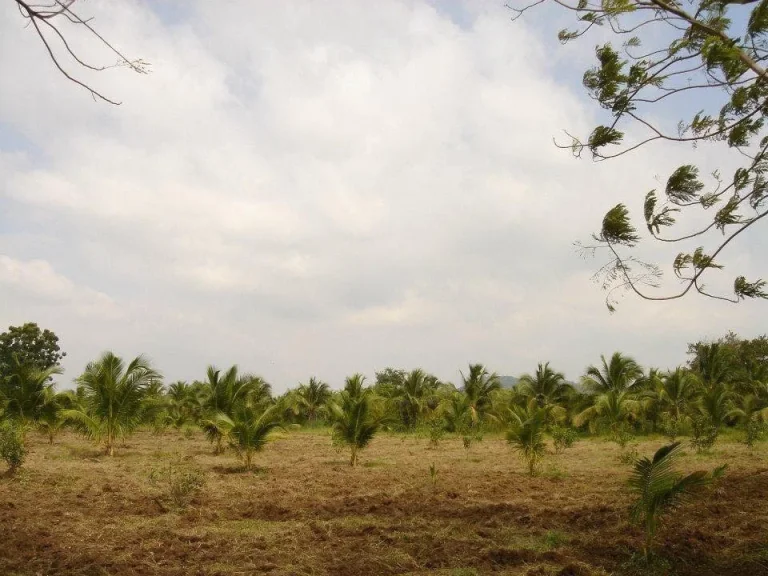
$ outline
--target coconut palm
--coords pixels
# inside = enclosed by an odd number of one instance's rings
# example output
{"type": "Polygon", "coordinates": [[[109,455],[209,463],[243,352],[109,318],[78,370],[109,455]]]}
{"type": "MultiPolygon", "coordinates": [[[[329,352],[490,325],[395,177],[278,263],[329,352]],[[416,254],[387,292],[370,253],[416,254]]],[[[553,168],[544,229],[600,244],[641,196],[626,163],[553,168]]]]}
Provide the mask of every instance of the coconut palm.
{"type": "Polygon", "coordinates": [[[635,422],[642,407],[641,403],[626,391],[609,390],[609,391],[596,397],[594,404],[574,417],[574,425],[579,426],[588,423],[591,430],[595,431],[603,429],[610,431],[616,440],[622,445],[626,442],[624,437],[631,425],[635,422]]]}
{"type": "Polygon", "coordinates": [[[37,428],[48,436],[49,444],[53,444],[56,435],[66,423],[63,412],[67,409],[74,407],[73,394],[68,392],[56,393],[52,386],[48,386],[45,390],[43,401],[36,420],[37,428]]]}
{"type": "Polygon", "coordinates": [[[354,398],[362,396],[364,392],[364,384],[366,377],[360,373],[356,373],[345,379],[344,391],[350,398],[354,398]]]}
{"type": "Polygon", "coordinates": [[[594,394],[604,394],[610,391],[622,392],[631,388],[644,376],[642,370],[635,360],[616,351],[607,362],[603,355],[601,361],[602,366],[598,367],[593,365],[588,367],[585,375],[582,379],[582,384],[586,389],[594,394]]]}
{"type": "Polygon", "coordinates": [[[649,558],[660,521],[664,514],[689,499],[714,478],[722,474],[724,466],[716,469],[711,473],[699,471],[683,476],[674,471],[673,463],[680,450],[680,443],[676,442],[658,449],[652,459],[645,457],[635,460],[629,484],[631,491],[636,494],[637,498],[631,509],[631,517],[633,521],[642,524],[645,532],[644,553],[647,560],[649,558]]]}
{"type": "Polygon", "coordinates": [[[549,362],[543,363],[539,363],[536,371],[534,375],[526,374],[522,375],[515,389],[525,397],[535,399],[538,405],[541,407],[557,404],[564,404],[573,391],[573,386],[566,382],[564,374],[555,371],[549,366],[549,362]]]}
{"type": "Polygon", "coordinates": [[[734,375],[732,371],[732,364],[729,360],[727,349],[717,342],[700,345],[696,351],[696,355],[691,364],[693,370],[699,377],[704,387],[707,388],[718,387],[725,384],[729,384],[734,375]]]}
{"type": "Polygon", "coordinates": [[[679,422],[685,414],[697,395],[696,380],[693,374],[680,366],[674,370],[662,376],[657,387],[659,403],[664,411],[668,412],[675,421],[679,422]]]}
{"type": "Polygon", "coordinates": [[[529,475],[533,476],[546,452],[546,445],[544,439],[544,433],[551,407],[540,407],[534,396],[525,408],[519,407],[512,410],[512,424],[507,434],[507,441],[517,450],[521,457],[527,463],[529,475]]]}
{"type": "Polygon", "coordinates": [[[466,394],[456,391],[447,399],[444,405],[443,413],[443,417],[445,424],[445,430],[448,432],[462,435],[467,433],[472,425],[472,409],[469,399],[466,394]]]}
{"type": "Polygon", "coordinates": [[[462,390],[466,396],[469,403],[472,417],[473,426],[477,427],[482,421],[483,417],[492,403],[492,393],[500,389],[501,387],[500,379],[496,373],[489,373],[487,369],[481,364],[470,364],[468,374],[461,373],[463,385],[462,390]]]}
{"type": "Polygon", "coordinates": [[[222,435],[228,439],[230,445],[242,460],[247,470],[251,470],[253,466],[253,457],[255,453],[261,451],[270,439],[273,431],[280,426],[278,411],[274,405],[264,409],[264,404],[253,398],[247,398],[233,407],[231,416],[220,412],[211,418],[217,422],[217,427],[223,431],[222,435]]]}
{"type": "Polygon", "coordinates": [[[42,370],[34,364],[26,364],[20,361],[14,353],[11,364],[6,376],[0,379],[0,403],[4,403],[6,416],[18,420],[24,425],[37,420],[45,403],[47,390],[52,387],[51,376],[62,373],[62,369],[56,365],[42,370]]]}
{"type": "Polygon", "coordinates": [[[420,418],[430,406],[431,401],[436,400],[435,391],[437,382],[436,378],[428,374],[423,369],[415,369],[405,375],[402,381],[395,386],[392,392],[392,400],[395,404],[404,426],[408,429],[413,429],[420,418]]]}
{"type": "Polygon", "coordinates": [[[328,405],[333,427],[333,433],[336,440],[349,446],[351,451],[350,466],[356,466],[358,459],[358,452],[367,446],[381,427],[383,418],[374,414],[373,403],[373,397],[370,391],[362,390],[356,394],[358,387],[350,387],[350,391],[345,390],[340,393],[341,403],[332,402],[328,405]]]}
{"type": "Polygon", "coordinates": [[[729,412],[729,416],[737,419],[738,423],[745,433],[745,443],[751,448],[756,440],[761,436],[768,418],[768,403],[753,394],[748,394],[741,397],[735,402],[733,408],[729,412]]]}
{"type": "Polygon", "coordinates": [[[143,401],[148,387],[160,376],[143,356],[138,356],[126,365],[122,359],[111,352],[105,352],[97,361],[89,363],[84,372],[77,380],[82,390],[82,406],[64,411],[63,416],[85,435],[103,444],[107,455],[114,456],[114,444],[118,438],[125,438],[143,422],[145,417],[145,405],[143,401]]]}
{"type": "Polygon", "coordinates": [[[306,384],[301,384],[296,392],[295,398],[298,410],[301,412],[309,423],[314,424],[317,422],[320,414],[324,409],[331,397],[330,387],[327,383],[320,381],[312,376],[306,384]]]}
{"type": "Polygon", "coordinates": [[[727,423],[731,415],[732,407],[731,402],[733,395],[729,389],[725,386],[719,386],[715,385],[704,390],[699,397],[697,406],[696,407],[700,416],[704,418],[706,422],[718,431],[722,429],[727,423]]]}

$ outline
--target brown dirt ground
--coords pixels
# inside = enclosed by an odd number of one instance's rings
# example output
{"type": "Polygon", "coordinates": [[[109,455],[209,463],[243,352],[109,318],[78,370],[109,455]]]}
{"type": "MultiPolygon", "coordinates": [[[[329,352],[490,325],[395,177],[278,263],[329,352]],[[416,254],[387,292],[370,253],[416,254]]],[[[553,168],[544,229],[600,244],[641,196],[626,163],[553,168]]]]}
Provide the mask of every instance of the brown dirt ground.
{"type": "MultiPolygon", "coordinates": [[[[92,445],[74,435],[63,434],[52,447],[34,432],[28,438],[31,452],[25,467],[15,478],[0,478],[0,575],[223,575],[246,574],[349,575],[439,574],[447,576],[506,574],[574,576],[647,573],[630,560],[642,541],[640,532],[628,524],[627,465],[618,462],[619,447],[600,440],[584,440],[562,455],[549,455],[539,476],[528,478],[520,461],[500,437],[488,436],[467,455],[457,438],[443,440],[439,449],[428,449],[428,440],[411,436],[381,435],[362,454],[359,468],[347,466],[347,453],[333,449],[328,431],[285,432],[256,457],[260,468],[256,473],[243,473],[232,452],[216,457],[200,434],[188,439],[176,431],[157,436],[144,431],[130,438],[113,459],[103,456],[92,445]],[[148,479],[151,471],[178,456],[188,456],[206,475],[206,486],[184,512],[169,511],[148,479]],[[434,462],[438,471],[436,490],[430,485],[429,465],[434,462]]],[[[760,444],[752,454],[735,442],[720,442],[712,453],[701,457],[690,451],[677,464],[681,470],[710,469],[721,462],[730,465],[725,478],[710,492],[669,517],[659,536],[659,552],[668,564],[658,573],[686,576],[768,575],[768,444],[760,444]]],[[[664,442],[663,438],[640,442],[639,452],[649,454],[664,442]]]]}

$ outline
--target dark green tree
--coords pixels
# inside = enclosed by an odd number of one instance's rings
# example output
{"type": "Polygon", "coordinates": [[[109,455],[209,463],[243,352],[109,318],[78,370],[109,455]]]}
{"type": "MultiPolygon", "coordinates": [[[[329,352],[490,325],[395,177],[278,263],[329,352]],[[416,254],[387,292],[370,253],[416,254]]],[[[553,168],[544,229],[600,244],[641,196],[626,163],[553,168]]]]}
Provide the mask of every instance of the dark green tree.
{"type": "MultiPolygon", "coordinates": [[[[732,276],[732,291],[706,286],[712,272],[723,269],[721,258],[738,237],[768,215],[768,132],[765,125],[768,93],[768,8],[763,0],[692,0],[686,3],[673,0],[553,0],[553,4],[573,14],[573,28],[560,31],[559,40],[564,43],[580,38],[595,27],[614,34],[616,40],[596,46],[596,65],[584,73],[583,84],[590,97],[602,108],[604,120],[585,137],[569,135],[570,141],[558,144],[578,157],[587,151],[597,162],[617,157],[654,143],[675,143],[688,148],[706,143],[720,148],[722,164],[682,165],[672,171],[662,189],[646,193],[642,211],[648,239],[667,245],[681,244],[682,250],[672,259],[671,268],[680,288],[665,290],[660,286],[661,267],[638,257],[636,248],[642,240],[625,204],[617,204],[605,214],[600,231],[593,235],[594,242],[581,246],[587,253],[604,253],[607,261],[598,273],[607,292],[606,304],[613,312],[618,291],[628,290],[647,300],[671,300],[695,293],[735,303],[747,298],[768,298],[765,280],[747,279],[737,271],[732,276]],[[675,117],[668,123],[662,118],[675,117]]],[[[529,8],[543,4],[547,0],[534,0],[532,4],[512,6],[518,16],[529,8]]]]}
{"type": "Polygon", "coordinates": [[[37,324],[29,322],[19,326],[10,326],[8,330],[0,334],[0,376],[7,372],[16,362],[43,370],[60,365],[60,361],[67,354],[61,351],[58,338],[55,333],[47,329],[41,330],[37,324]]]}

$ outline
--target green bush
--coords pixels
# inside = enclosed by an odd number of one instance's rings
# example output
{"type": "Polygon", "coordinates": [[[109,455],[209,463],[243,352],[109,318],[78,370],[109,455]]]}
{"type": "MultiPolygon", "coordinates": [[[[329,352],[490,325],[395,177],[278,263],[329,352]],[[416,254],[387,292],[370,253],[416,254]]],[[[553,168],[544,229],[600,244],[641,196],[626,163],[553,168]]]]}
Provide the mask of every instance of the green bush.
{"type": "Polygon", "coordinates": [[[699,452],[706,451],[712,448],[719,434],[719,429],[705,418],[695,418],[692,423],[692,434],[691,445],[699,452]]]}
{"type": "Polygon", "coordinates": [[[553,426],[550,431],[553,440],[555,452],[559,454],[566,449],[571,447],[577,439],[576,431],[570,428],[559,426],[553,426]]]}
{"type": "Polygon", "coordinates": [[[20,468],[24,461],[27,453],[24,443],[22,430],[17,426],[9,422],[0,423],[0,457],[5,461],[8,466],[8,471],[11,476],[20,468]]]}

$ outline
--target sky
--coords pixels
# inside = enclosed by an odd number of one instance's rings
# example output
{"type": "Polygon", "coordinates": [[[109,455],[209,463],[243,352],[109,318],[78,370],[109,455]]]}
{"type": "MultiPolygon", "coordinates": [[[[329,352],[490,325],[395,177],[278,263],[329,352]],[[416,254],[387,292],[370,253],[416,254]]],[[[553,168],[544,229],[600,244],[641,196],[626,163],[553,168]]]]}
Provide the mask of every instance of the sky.
{"type": "MultiPolygon", "coordinates": [[[[0,327],[33,321],[56,332],[67,355],[60,383],[67,388],[88,362],[107,349],[128,358],[144,352],[168,380],[203,378],[208,363],[263,375],[279,393],[314,375],[339,388],[345,375],[393,367],[422,368],[455,383],[469,362],[480,362],[502,375],[520,375],[546,360],[573,381],[602,355],[623,350],[645,366],[672,367],[685,361],[686,343],[735,331],[747,337],[765,333],[768,304],[756,301],[734,306],[696,296],[663,304],[625,297],[614,315],[607,313],[603,293],[591,278],[601,262],[581,259],[572,245],[597,230],[605,210],[622,201],[639,217],[644,194],[680,164],[692,160],[704,165],[726,157],[721,148],[652,147],[607,163],[578,160],[552,144],[566,130],[584,134],[600,121],[600,112],[579,85],[600,37],[562,46],[555,40],[565,15],[548,9],[513,22],[502,1],[298,1],[92,0],[81,7],[102,35],[128,56],[151,62],[151,73],[142,76],[120,67],[96,73],[69,68],[122,105],[100,103],[56,72],[39,41],[8,1],[0,7],[0,318],[0,327]]],[[[768,264],[756,231],[727,252],[725,283],[736,275],[759,276],[768,264]]],[[[72,45],[93,61],[109,65],[115,56],[74,30],[72,45]]],[[[643,254],[669,264],[671,255],[649,246],[643,254]]]]}

